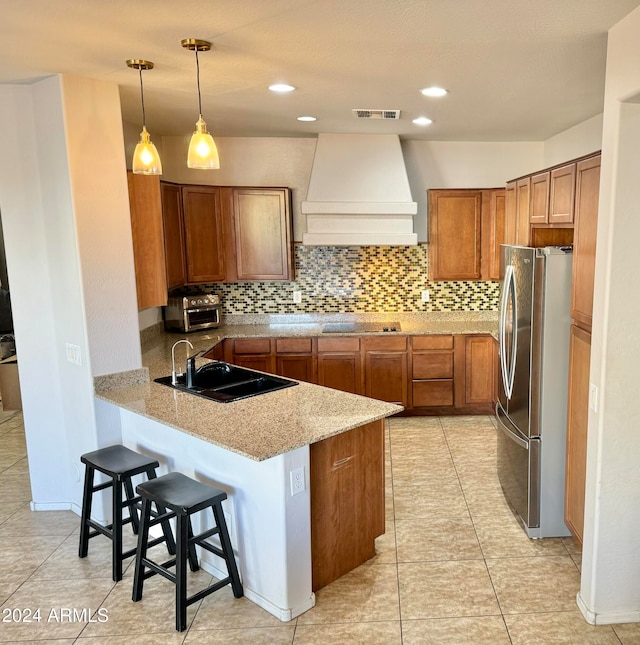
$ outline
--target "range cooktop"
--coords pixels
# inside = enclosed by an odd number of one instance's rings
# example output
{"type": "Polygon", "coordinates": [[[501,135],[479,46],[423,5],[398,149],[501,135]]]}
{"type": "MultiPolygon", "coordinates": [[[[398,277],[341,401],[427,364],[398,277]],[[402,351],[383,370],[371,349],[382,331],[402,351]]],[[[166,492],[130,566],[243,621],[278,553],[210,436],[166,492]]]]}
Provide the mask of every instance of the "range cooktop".
{"type": "Polygon", "coordinates": [[[321,331],[324,333],[365,333],[388,332],[401,332],[401,325],[397,322],[345,322],[343,323],[326,323],[321,331]]]}

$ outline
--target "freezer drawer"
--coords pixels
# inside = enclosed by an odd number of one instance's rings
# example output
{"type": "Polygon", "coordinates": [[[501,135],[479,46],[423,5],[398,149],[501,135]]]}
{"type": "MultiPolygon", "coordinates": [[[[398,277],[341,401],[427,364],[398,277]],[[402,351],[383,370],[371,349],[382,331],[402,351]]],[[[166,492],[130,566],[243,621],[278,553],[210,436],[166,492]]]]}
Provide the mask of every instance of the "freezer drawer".
{"type": "Polygon", "coordinates": [[[506,498],[512,508],[519,516],[527,529],[538,528],[540,521],[540,438],[525,438],[510,421],[498,403],[496,407],[496,418],[498,423],[497,444],[497,464],[498,476],[506,498]]]}

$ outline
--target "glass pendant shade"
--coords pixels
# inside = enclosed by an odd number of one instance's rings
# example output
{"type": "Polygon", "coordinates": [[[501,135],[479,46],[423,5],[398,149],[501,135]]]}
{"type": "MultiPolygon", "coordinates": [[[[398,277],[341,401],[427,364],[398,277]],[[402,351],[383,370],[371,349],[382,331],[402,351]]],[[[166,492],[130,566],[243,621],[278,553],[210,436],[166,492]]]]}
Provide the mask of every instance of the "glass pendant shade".
{"type": "Polygon", "coordinates": [[[132,170],[134,174],[155,175],[162,175],[162,164],[157,150],[150,138],[150,136],[144,125],[140,136],[140,140],[136,146],[133,157],[132,164],[132,170]]]}
{"type": "Polygon", "coordinates": [[[213,138],[207,130],[206,124],[200,114],[196,125],[196,129],[193,133],[189,144],[187,164],[189,168],[200,169],[219,169],[220,165],[217,147],[213,138]]]}

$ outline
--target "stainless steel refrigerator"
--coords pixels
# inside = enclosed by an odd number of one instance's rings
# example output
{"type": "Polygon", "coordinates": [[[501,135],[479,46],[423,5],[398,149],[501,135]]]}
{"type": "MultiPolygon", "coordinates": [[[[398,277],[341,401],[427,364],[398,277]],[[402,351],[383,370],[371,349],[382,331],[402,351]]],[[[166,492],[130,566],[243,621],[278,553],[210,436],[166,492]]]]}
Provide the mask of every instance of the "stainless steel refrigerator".
{"type": "Polygon", "coordinates": [[[503,245],[501,249],[501,273],[502,285],[499,327],[499,398],[495,408],[498,428],[497,462],[499,479],[508,502],[520,518],[529,537],[534,538],[568,536],[569,532],[564,523],[565,468],[570,317],[572,252],[555,247],[535,248],[503,245]]]}

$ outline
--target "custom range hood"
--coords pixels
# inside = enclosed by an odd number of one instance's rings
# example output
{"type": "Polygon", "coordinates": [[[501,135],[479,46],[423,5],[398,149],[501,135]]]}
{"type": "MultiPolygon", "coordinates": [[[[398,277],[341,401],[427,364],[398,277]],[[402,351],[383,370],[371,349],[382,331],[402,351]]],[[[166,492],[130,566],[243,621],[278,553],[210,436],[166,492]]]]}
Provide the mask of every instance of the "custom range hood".
{"type": "Polygon", "coordinates": [[[413,231],[413,217],[417,212],[417,205],[412,198],[398,135],[338,134],[319,134],[306,200],[301,203],[301,212],[307,216],[307,232],[303,234],[303,245],[417,245],[417,236],[413,231]]]}

